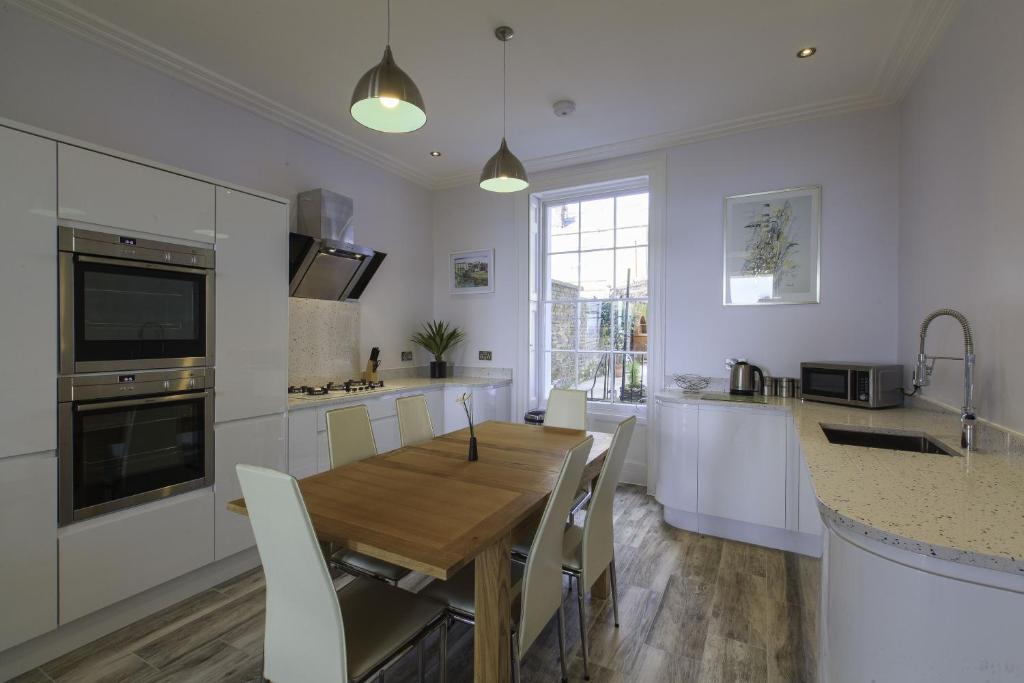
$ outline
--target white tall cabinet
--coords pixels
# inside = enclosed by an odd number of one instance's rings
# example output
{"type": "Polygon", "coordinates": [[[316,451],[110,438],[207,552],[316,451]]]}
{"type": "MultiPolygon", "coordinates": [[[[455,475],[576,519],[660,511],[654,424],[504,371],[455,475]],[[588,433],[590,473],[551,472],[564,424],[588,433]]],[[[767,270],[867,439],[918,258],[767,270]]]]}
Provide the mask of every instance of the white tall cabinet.
{"type": "Polygon", "coordinates": [[[235,190],[216,187],[216,333],[215,520],[215,560],[222,559],[255,545],[248,519],[226,509],[227,502],[241,496],[235,465],[248,464],[287,470],[286,404],[288,337],[288,205],[235,190]]]}
{"type": "Polygon", "coordinates": [[[0,383],[6,390],[0,394],[0,616],[0,652],[57,627],[56,448],[56,237],[56,142],[0,126],[0,229],[4,242],[0,252],[0,305],[4,353],[0,355],[0,383]]]}

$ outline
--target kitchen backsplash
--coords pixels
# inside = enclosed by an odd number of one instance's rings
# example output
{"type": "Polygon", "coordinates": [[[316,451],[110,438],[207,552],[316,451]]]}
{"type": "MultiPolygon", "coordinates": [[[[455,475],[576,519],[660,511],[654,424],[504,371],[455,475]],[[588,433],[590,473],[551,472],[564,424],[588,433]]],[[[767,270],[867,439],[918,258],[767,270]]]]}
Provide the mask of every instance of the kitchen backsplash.
{"type": "Polygon", "coordinates": [[[360,322],[360,306],[355,303],[289,298],[289,385],[311,385],[357,377],[360,369],[359,352],[360,322]]]}

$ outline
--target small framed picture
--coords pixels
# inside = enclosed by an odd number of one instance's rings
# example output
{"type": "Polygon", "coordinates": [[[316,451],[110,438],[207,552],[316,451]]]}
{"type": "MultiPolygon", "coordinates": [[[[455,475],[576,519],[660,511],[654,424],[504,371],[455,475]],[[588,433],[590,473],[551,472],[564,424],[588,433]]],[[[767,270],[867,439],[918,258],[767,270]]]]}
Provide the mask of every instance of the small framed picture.
{"type": "Polygon", "coordinates": [[[808,186],[784,190],[726,197],[724,209],[724,258],[723,301],[724,305],[759,305],[820,303],[820,242],[821,186],[808,186]]]}
{"type": "Polygon", "coordinates": [[[461,294],[494,293],[494,249],[450,253],[450,292],[461,294]]]}

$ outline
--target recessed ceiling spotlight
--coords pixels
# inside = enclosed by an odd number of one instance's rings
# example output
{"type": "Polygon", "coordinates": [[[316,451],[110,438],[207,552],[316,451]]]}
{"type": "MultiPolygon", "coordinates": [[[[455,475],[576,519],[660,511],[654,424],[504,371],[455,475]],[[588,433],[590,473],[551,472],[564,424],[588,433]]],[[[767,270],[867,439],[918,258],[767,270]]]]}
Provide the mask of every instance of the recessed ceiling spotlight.
{"type": "Polygon", "coordinates": [[[553,107],[553,111],[556,116],[561,118],[566,117],[573,113],[577,107],[572,100],[564,99],[554,103],[553,107]]]}
{"type": "Polygon", "coordinates": [[[817,48],[813,46],[809,46],[801,49],[797,52],[796,56],[801,59],[810,57],[816,54],[817,48]]]}
{"type": "Polygon", "coordinates": [[[430,156],[433,157],[437,158],[442,156],[442,152],[435,150],[429,152],[430,156]]]}

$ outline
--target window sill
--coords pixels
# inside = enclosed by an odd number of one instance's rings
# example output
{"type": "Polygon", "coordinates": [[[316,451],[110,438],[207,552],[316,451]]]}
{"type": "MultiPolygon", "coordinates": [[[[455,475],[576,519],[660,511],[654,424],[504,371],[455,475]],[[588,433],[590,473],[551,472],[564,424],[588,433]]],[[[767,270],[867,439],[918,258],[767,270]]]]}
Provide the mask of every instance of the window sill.
{"type": "Polygon", "coordinates": [[[647,405],[615,404],[604,404],[592,402],[588,402],[587,409],[588,415],[599,419],[603,418],[620,420],[632,416],[637,416],[639,424],[646,424],[647,420],[647,405]]]}

